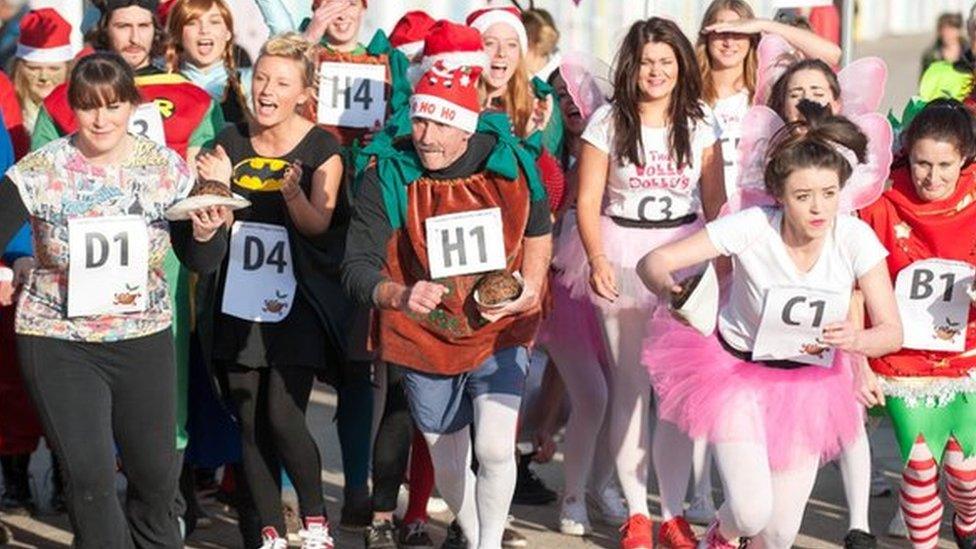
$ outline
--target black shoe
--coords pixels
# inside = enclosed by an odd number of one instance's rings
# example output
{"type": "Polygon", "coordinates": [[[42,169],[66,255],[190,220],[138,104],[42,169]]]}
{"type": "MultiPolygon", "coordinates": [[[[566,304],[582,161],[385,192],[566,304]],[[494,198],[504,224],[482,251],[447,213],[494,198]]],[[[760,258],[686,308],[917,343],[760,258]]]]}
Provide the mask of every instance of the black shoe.
{"type": "Polygon", "coordinates": [[[967,535],[960,535],[955,526],[955,514],[954,514],[951,521],[953,534],[956,544],[959,549],[972,549],[976,548],[976,531],[967,535]]]}
{"type": "Polygon", "coordinates": [[[433,549],[434,544],[427,531],[426,523],[418,520],[408,524],[402,524],[399,530],[398,542],[400,549],[406,549],[412,548],[419,549],[433,549]]]}
{"type": "Polygon", "coordinates": [[[391,520],[378,520],[373,522],[364,530],[364,541],[366,549],[397,549],[395,537],[395,528],[391,520]]]}
{"type": "Polygon", "coordinates": [[[372,524],[372,508],[370,496],[368,491],[363,492],[346,490],[344,493],[344,500],[339,524],[340,528],[348,530],[357,530],[368,527],[372,524]]]}
{"type": "Polygon", "coordinates": [[[870,533],[857,529],[853,529],[848,532],[844,539],[844,549],[874,549],[876,546],[876,537],[870,533]]]}
{"type": "Polygon", "coordinates": [[[512,501],[512,503],[519,505],[547,505],[556,501],[558,497],[556,492],[548,488],[543,482],[531,469],[529,465],[531,462],[532,454],[519,456],[518,460],[517,479],[515,490],[512,501]]]}
{"type": "Polygon", "coordinates": [[[456,519],[449,526],[447,530],[447,536],[440,549],[468,549],[468,541],[456,519]]]}
{"type": "Polygon", "coordinates": [[[0,510],[12,515],[28,515],[33,513],[34,509],[29,483],[29,469],[30,454],[10,455],[0,457],[0,466],[2,470],[4,481],[4,490],[3,495],[0,499],[0,510]]]}

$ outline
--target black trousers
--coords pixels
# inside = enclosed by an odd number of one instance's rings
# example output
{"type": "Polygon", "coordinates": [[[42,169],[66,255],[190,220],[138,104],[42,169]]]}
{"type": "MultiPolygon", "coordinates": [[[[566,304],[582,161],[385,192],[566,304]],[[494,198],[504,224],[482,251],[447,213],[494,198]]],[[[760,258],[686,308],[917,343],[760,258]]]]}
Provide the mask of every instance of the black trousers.
{"type": "Polygon", "coordinates": [[[88,343],[33,336],[18,336],[18,348],[24,380],[39,413],[47,438],[61,462],[65,484],[65,499],[75,536],[74,546],[81,549],[182,548],[183,544],[173,503],[177,492],[180,469],[174,437],[176,418],[176,372],[172,334],[167,330],[149,336],[112,343],[88,343]],[[123,507],[116,496],[115,481],[117,454],[128,481],[127,496],[123,507]]]}
{"type": "Polygon", "coordinates": [[[374,444],[372,474],[373,482],[372,505],[375,512],[391,512],[396,509],[398,492],[406,473],[413,435],[413,424],[403,384],[402,370],[395,366],[379,366],[387,369],[386,395],[384,409],[374,444]]]}
{"type": "Polygon", "coordinates": [[[278,366],[256,369],[237,365],[221,364],[226,371],[229,395],[236,407],[241,429],[244,472],[253,502],[262,526],[273,526],[282,536],[286,532],[281,503],[281,471],[283,466],[295,488],[302,516],[326,516],[318,448],[306,425],[305,414],[314,380],[314,369],[300,366],[278,366]]]}

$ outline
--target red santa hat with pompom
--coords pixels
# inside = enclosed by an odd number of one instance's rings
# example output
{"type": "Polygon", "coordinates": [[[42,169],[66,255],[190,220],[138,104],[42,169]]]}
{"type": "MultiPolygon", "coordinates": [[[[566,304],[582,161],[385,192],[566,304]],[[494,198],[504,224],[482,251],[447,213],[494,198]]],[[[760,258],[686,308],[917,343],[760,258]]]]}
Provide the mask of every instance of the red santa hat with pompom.
{"type": "Polygon", "coordinates": [[[396,24],[391,32],[389,39],[392,46],[405,54],[408,58],[412,59],[422,51],[425,45],[425,39],[436,22],[430,15],[421,10],[408,11],[396,24]]]}
{"type": "Polygon", "coordinates": [[[72,60],[76,52],[70,41],[72,26],[57,11],[51,8],[42,8],[26,13],[20,22],[20,31],[15,56],[25,61],[45,63],[66,62],[72,60]]]}
{"type": "Polygon", "coordinates": [[[521,11],[517,8],[513,6],[511,7],[495,7],[480,9],[473,12],[467,17],[466,24],[477,30],[480,34],[484,34],[491,26],[501,23],[510,26],[517,33],[521,51],[523,55],[528,52],[528,41],[526,29],[522,21],[521,11]]]}
{"type": "Polygon", "coordinates": [[[475,133],[481,108],[479,101],[477,85],[482,69],[478,67],[449,68],[440,61],[421,77],[410,100],[410,118],[423,118],[458,128],[470,133],[475,133]]]}
{"type": "Polygon", "coordinates": [[[483,70],[487,69],[489,62],[488,56],[483,51],[481,35],[477,30],[471,27],[454,23],[448,20],[438,20],[431,29],[425,40],[423,56],[420,66],[423,72],[427,72],[439,63],[446,69],[456,69],[462,67],[479,67],[483,70]]]}

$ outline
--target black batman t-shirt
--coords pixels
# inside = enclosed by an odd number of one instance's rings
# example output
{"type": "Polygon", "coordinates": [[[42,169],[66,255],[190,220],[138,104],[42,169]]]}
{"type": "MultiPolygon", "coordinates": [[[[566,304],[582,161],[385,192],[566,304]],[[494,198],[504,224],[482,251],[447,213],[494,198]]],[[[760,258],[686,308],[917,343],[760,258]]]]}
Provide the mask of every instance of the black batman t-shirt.
{"type": "MultiPolygon", "coordinates": [[[[313,172],[340,151],[338,143],[332,135],[318,127],[312,127],[294,149],[281,157],[265,157],[257,153],[251,144],[248,125],[241,123],[224,128],[215,141],[227,152],[233,166],[232,191],[252,201],[250,207],[234,212],[235,222],[252,222],[284,226],[288,231],[293,273],[299,283],[290,312],[278,323],[257,323],[221,313],[227,270],[226,258],[218,280],[214,316],[213,359],[220,362],[253,368],[277,365],[322,368],[328,359],[326,329],[307,292],[301,290],[311,278],[322,273],[304,273],[300,267],[302,250],[315,247],[310,241],[342,243],[348,224],[350,207],[345,189],[341,189],[327,234],[310,238],[300,235],[291,222],[280,188],[285,169],[291,162],[298,161],[303,165],[300,185],[306,196],[310,196],[313,172]]],[[[341,254],[341,250],[330,249],[328,255],[341,254]]],[[[342,299],[341,293],[334,299],[342,299]]]]}

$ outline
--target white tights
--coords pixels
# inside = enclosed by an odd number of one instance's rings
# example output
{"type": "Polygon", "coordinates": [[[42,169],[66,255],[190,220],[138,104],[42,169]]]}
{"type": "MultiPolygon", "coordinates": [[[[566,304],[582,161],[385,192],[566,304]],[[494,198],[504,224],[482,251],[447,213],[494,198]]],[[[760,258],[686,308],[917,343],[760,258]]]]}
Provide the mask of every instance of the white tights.
{"type": "Polygon", "coordinates": [[[616,452],[615,463],[619,480],[630,514],[649,514],[647,502],[647,486],[649,434],[648,416],[650,393],[650,379],[647,370],[640,360],[641,349],[649,310],[635,308],[609,312],[598,310],[610,360],[610,377],[611,383],[609,405],[609,447],[616,452]]]}
{"type": "Polygon", "coordinates": [[[500,549],[516,479],[515,444],[520,397],[512,395],[488,394],[474,399],[475,452],[479,463],[477,478],[471,469],[470,427],[466,427],[458,432],[447,434],[424,434],[430,450],[438,490],[456,516],[461,527],[474,549],[500,549]]]}
{"type": "Polygon", "coordinates": [[[726,498],[718,513],[720,533],[724,539],[731,540],[744,536],[751,538],[750,546],[774,549],[791,547],[801,525],[804,510],[815,481],[819,463],[818,457],[812,456],[792,470],[774,473],[770,469],[765,444],[737,442],[715,444],[713,448],[715,462],[721,475],[726,498]]]}
{"type": "Polygon", "coordinates": [[[607,413],[608,375],[600,365],[600,360],[592,346],[578,338],[566,338],[546,348],[565,385],[570,404],[569,419],[566,423],[565,449],[563,466],[565,478],[563,499],[579,499],[583,497],[588,485],[598,490],[607,485],[613,472],[613,457],[608,449],[609,417],[607,413]]]}
{"type": "Polygon", "coordinates": [[[839,467],[842,477],[844,490],[849,512],[849,530],[858,529],[866,532],[870,532],[868,517],[871,479],[871,456],[869,440],[866,433],[862,432],[861,436],[852,444],[844,448],[839,458],[839,467]]]}

